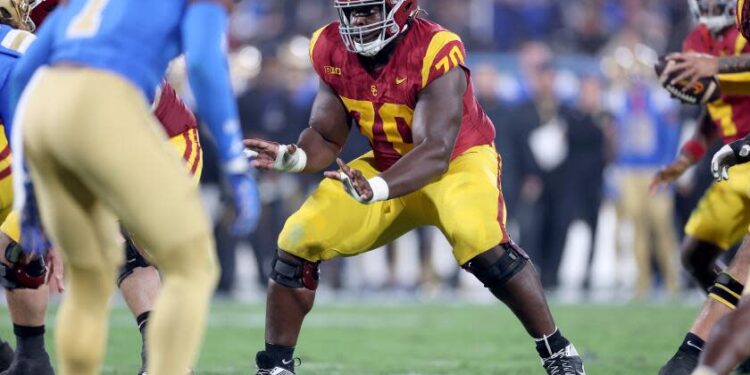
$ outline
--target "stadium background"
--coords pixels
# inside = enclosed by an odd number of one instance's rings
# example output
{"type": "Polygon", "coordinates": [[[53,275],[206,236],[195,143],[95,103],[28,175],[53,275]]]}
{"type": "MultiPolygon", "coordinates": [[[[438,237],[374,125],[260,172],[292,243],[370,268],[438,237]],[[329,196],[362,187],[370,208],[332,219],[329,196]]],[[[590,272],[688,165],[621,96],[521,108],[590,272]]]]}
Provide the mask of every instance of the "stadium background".
{"type": "MultiPolygon", "coordinates": [[[[632,174],[652,174],[675,157],[680,141],[693,129],[697,109],[678,105],[657,85],[652,66],[659,55],[678,49],[693,23],[685,0],[420,0],[429,18],[458,33],[466,44],[478,96],[497,128],[496,144],[504,158],[503,182],[512,235],[531,255],[538,266],[560,326],[577,344],[592,374],[653,374],[675,349],[703,298],[682,272],[671,281],[664,267],[679,271],[677,247],[684,221],[710,180],[707,163],[700,164],[672,188],[652,196],[629,181],[632,174]],[[646,224],[650,264],[644,268],[635,262],[633,239],[644,217],[657,217],[658,223],[646,224]],[[533,115],[536,99],[549,93],[562,107],[541,121],[533,115]],[[623,197],[635,195],[643,203],[639,217],[628,217],[623,197]]],[[[354,258],[325,263],[316,307],[306,322],[298,351],[303,362],[300,374],[541,374],[531,343],[514,317],[468,274],[457,269],[447,244],[436,231],[426,228],[407,234],[391,246],[354,258]]],[[[245,136],[292,143],[305,125],[318,82],[307,60],[309,34],[336,16],[329,0],[243,0],[233,16],[230,37],[230,63],[245,136]]],[[[210,137],[203,135],[206,160],[202,183],[204,198],[212,213],[223,271],[198,374],[249,374],[253,356],[263,343],[264,296],[267,268],[282,224],[323,176],[258,173],[263,209],[260,227],[250,238],[232,238],[225,228],[232,214],[212,153],[210,137]]],[[[138,335],[133,321],[118,298],[115,303],[105,374],[134,374],[138,361],[138,335]]],[[[348,160],[366,151],[365,138],[353,132],[343,155],[348,160]]],[[[169,73],[190,102],[179,62],[169,73]]],[[[10,325],[3,325],[0,332],[9,336],[10,325]]]]}

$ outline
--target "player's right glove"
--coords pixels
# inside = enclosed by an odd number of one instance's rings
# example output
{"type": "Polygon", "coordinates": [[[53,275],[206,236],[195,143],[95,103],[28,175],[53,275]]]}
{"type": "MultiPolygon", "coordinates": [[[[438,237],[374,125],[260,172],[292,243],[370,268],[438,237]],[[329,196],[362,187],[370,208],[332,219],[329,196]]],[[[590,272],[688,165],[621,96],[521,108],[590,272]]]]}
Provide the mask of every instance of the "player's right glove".
{"type": "Polygon", "coordinates": [[[717,181],[725,180],[729,180],[728,169],[732,166],[738,164],[742,164],[750,161],[750,138],[747,137],[723,146],[720,150],[715,153],[712,159],[711,166],[711,170],[714,177],[717,181]]]}
{"type": "Polygon", "coordinates": [[[261,208],[261,204],[258,190],[256,182],[254,178],[248,171],[244,173],[229,173],[227,174],[232,193],[232,198],[235,210],[235,217],[230,230],[232,235],[239,237],[249,235],[256,227],[260,216],[261,208]]]}

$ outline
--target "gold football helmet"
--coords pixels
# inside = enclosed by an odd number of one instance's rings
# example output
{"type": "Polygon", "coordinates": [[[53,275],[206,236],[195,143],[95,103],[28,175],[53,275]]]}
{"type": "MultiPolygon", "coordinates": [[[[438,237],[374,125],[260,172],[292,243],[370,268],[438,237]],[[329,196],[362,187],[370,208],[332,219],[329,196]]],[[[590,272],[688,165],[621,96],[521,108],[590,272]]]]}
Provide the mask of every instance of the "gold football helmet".
{"type": "Polygon", "coordinates": [[[35,27],[30,17],[32,7],[29,0],[0,0],[0,23],[6,24],[15,28],[27,31],[33,31],[35,27]]]}

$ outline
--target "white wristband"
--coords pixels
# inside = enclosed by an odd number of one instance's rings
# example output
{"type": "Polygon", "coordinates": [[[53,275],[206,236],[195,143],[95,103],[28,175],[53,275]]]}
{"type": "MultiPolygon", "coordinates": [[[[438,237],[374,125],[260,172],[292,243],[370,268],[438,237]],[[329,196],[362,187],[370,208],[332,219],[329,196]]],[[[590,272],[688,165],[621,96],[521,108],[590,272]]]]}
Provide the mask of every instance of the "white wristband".
{"type": "Polygon", "coordinates": [[[306,165],[307,159],[306,153],[300,147],[296,147],[295,153],[289,153],[289,146],[285,145],[280,145],[278,149],[276,159],[274,165],[274,169],[280,171],[297,173],[303,171],[306,165]]]}
{"type": "Polygon", "coordinates": [[[369,203],[387,200],[389,197],[389,188],[386,181],[380,176],[376,176],[369,179],[368,182],[371,188],[373,193],[373,197],[367,202],[369,203]]]}

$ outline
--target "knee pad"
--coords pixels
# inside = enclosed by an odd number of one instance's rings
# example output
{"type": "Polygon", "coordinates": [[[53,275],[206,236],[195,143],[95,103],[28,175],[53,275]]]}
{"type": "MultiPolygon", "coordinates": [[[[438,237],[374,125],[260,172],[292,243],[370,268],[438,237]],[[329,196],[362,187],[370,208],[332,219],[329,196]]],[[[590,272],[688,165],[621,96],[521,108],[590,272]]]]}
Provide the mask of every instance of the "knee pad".
{"type": "Polygon", "coordinates": [[[502,288],[508,280],[521,271],[525,267],[529,260],[528,256],[516,245],[511,243],[500,245],[506,250],[502,256],[493,264],[487,265],[471,260],[462,266],[462,267],[476,276],[487,288],[492,289],[502,288]]]}
{"type": "Polygon", "coordinates": [[[134,269],[140,267],[144,268],[152,265],[142,256],[133,242],[130,238],[126,236],[125,258],[125,262],[120,269],[120,271],[117,280],[117,286],[119,287],[123,280],[133,273],[134,269]]]}
{"type": "Polygon", "coordinates": [[[6,260],[11,264],[0,263],[0,285],[9,290],[21,288],[36,289],[46,282],[47,273],[47,269],[44,258],[40,257],[27,263],[21,261],[23,251],[19,244],[11,240],[10,244],[6,247],[5,254],[6,260]]]}
{"type": "Polygon", "coordinates": [[[743,293],[744,286],[729,274],[722,271],[716,279],[714,284],[708,289],[709,297],[723,304],[734,311],[743,293]]]}
{"type": "Polygon", "coordinates": [[[278,252],[275,252],[270,274],[270,278],[276,282],[288,288],[306,288],[313,291],[317,289],[319,278],[319,266],[320,262],[312,262],[305,260],[288,260],[279,258],[278,252]]]}

